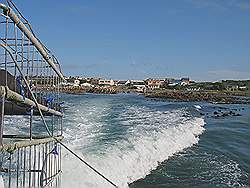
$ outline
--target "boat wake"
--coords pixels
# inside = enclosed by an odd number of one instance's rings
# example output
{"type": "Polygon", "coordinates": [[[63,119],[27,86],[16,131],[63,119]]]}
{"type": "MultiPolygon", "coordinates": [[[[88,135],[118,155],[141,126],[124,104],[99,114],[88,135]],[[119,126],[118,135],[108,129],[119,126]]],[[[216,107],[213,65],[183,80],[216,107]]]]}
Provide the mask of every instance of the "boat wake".
{"type": "MultiPolygon", "coordinates": [[[[109,107],[105,108],[103,106],[99,109],[95,107],[87,107],[90,109],[80,110],[75,112],[75,120],[78,126],[69,128],[65,136],[70,146],[74,150],[119,187],[128,187],[129,184],[148,175],[152,170],[156,169],[159,164],[178,152],[193,145],[198,143],[200,134],[205,130],[203,126],[205,123],[203,119],[190,116],[185,109],[162,111],[154,110],[150,108],[137,106],[128,106],[119,113],[114,116],[110,116],[111,111],[109,107]]],[[[64,188],[75,187],[97,187],[101,188],[113,186],[101,178],[73,157],[65,153],[63,157],[63,173],[62,184],[64,188]]]]}

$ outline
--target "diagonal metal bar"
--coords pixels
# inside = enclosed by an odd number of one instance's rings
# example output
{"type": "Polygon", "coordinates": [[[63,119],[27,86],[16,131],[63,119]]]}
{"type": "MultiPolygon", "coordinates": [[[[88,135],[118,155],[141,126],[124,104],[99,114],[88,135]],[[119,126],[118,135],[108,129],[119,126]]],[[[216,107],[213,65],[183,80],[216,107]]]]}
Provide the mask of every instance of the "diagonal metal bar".
{"type": "Polygon", "coordinates": [[[9,17],[17,26],[34,45],[46,61],[53,69],[57,74],[60,78],[61,77],[64,81],[65,79],[63,75],[60,71],[55,64],[53,60],[53,56],[52,58],[45,49],[43,45],[39,41],[25,25],[12,10],[12,9],[1,3],[0,2],[0,7],[3,11],[5,15],[9,17]]]}

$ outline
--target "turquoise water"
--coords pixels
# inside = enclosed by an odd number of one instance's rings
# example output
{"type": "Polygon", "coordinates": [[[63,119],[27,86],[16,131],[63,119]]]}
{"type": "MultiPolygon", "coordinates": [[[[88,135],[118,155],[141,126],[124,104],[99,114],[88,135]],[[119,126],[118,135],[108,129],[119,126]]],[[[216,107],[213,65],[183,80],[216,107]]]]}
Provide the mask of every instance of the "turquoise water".
{"type": "MultiPolygon", "coordinates": [[[[140,188],[181,187],[250,187],[250,108],[246,105],[224,105],[201,103],[181,103],[147,99],[142,96],[129,94],[105,95],[86,94],[77,96],[65,95],[65,142],[86,160],[120,187],[140,188]],[[206,113],[210,116],[217,110],[227,111],[235,108],[243,116],[227,117],[205,117],[199,114],[206,113]],[[201,110],[197,109],[193,105],[201,105],[201,110]]],[[[65,151],[63,157],[63,187],[112,187],[94,173],[65,151]]]]}

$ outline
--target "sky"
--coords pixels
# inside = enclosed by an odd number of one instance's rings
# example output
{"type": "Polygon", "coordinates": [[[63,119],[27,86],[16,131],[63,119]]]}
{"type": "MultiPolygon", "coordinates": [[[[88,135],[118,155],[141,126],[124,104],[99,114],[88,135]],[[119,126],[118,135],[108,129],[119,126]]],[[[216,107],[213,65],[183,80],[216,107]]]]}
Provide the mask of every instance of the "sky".
{"type": "Polygon", "coordinates": [[[73,0],[69,1],[63,0],[57,1],[53,0],[24,0],[20,1],[14,0],[15,4],[32,25],[36,34],[45,45],[56,55],[62,66],[63,72],[66,76],[75,75],[90,77],[100,77],[108,79],[143,79],[147,78],[188,77],[197,81],[215,81],[225,79],[250,79],[250,0],[87,0],[73,0]]]}

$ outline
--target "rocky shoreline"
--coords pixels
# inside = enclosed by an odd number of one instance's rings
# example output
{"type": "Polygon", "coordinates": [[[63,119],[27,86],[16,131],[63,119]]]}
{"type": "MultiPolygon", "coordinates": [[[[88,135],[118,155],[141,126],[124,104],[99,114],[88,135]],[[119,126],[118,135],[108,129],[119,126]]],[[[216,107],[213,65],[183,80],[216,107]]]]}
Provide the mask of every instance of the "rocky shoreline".
{"type": "Polygon", "coordinates": [[[95,88],[90,88],[86,89],[87,94],[88,93],[103,94],[116,94],[118,93],[117,89],[116,89],[112,87],[103,88],[101,87],[97,87],[95,88]]]}
{"type": "Polygon", "coordinates": [[[184,91],[164,91],[162,92],[152,92],[144,93],[145,98],[146,97],[153,98],[166,99],[175,101],[186,102],[191,102],[193,101],[200,102],[220,103],[223,104],[250,104],[250,97],[236,96],[235,96],[220,92],[210,92],[200,91],[196,92],[184,91]]]}
{"type": "MultiPolygon", "coordinates": [[[[220,91],[196,91],[174,90],[152,90],[145,92],[138,92],[137,90],[133,89],[124,89],[113,87],[96,87],[92,88],[74,87],[66,87],[60,89],[60,92],[69,94],[73,94],[80,95],[85,93],[106,94],[129,93],[136,93],[141,94],[148,98],[152,98],[163,99],[181,102],[205,102],[225,104],[250,104],[250,93],[231,93],[220,91]]],[[[47,87],[46,91],[49,90],[47,87]]]]}

